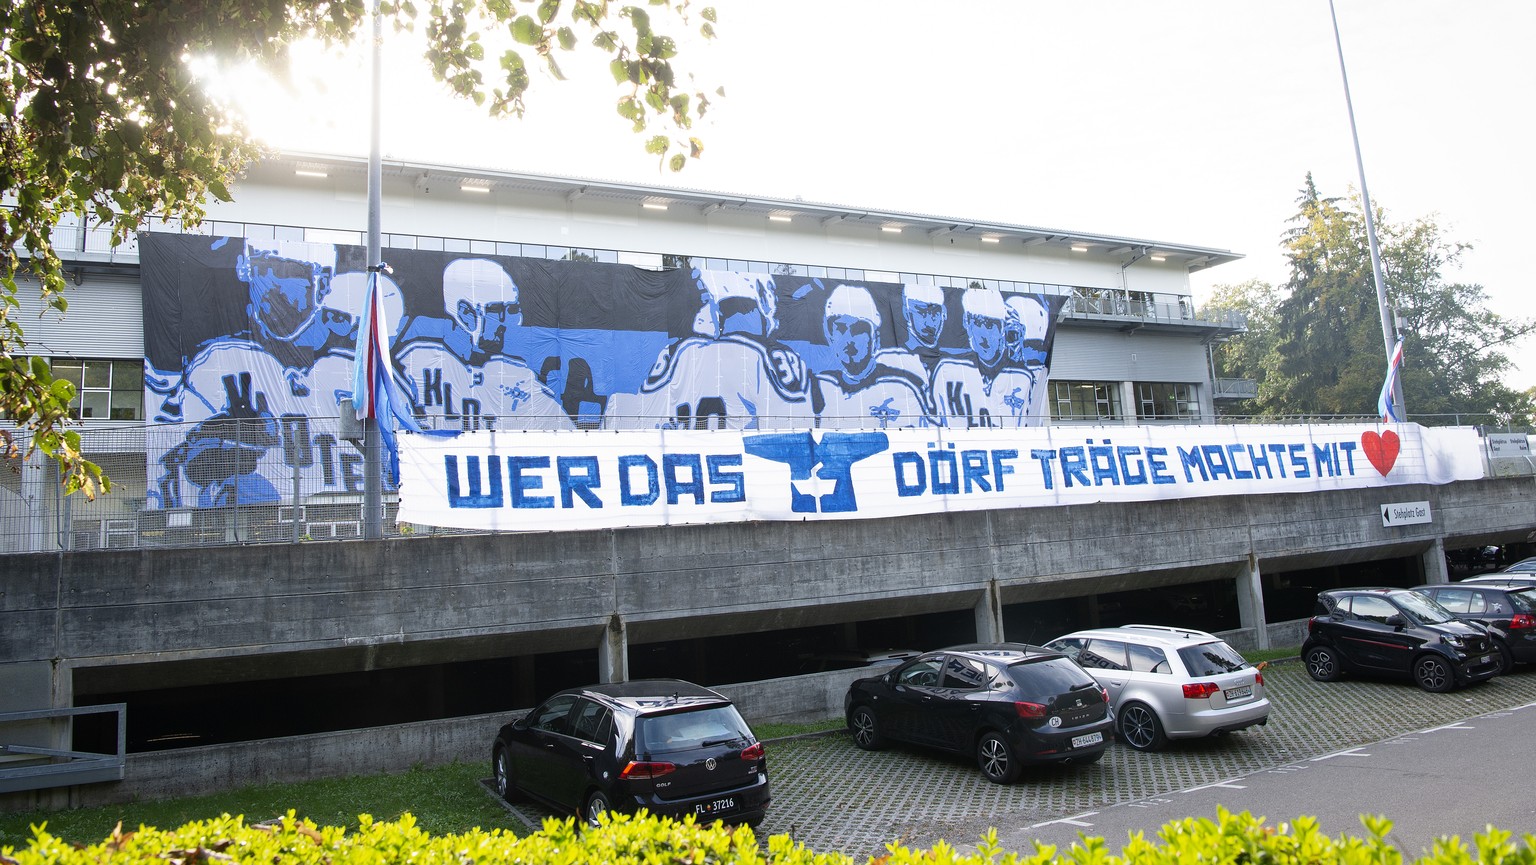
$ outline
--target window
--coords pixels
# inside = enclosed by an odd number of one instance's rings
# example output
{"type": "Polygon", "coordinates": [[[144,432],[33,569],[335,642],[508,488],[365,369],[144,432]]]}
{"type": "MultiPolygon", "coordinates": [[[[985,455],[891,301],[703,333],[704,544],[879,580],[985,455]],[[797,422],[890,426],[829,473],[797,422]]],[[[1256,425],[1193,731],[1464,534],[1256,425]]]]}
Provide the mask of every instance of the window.
{"type": "Polygon", "coordinates": [[[52,358],[50,364],[54,378],[68,381],[75,385],[78,394],[70,409],[70,416],[77,420],[143,420],[143,363],[142,359],[124,360],[52,358]]]}
{"type": "Polygon", "coordinates": [[[1137,411],[1139,419],[1154,420],[1199,420],[1200,412],[1194,393],[1194,386],[1186,383],[1148,382],[1139,382],[1135,384],[1137,400],[1137,411]]]}
{"type": "Polygon", "coordinates": [[[945,665],[943,687],[952,689],[971,690],[978,688],[992,677],[985,666],[974,660],[950,656],[945,665]]]}
{"type": "Polygon", "coordinates": [[[1356,619],[1385,624],[1390,617],[1400,614],[1398,610],[1389,602],[1381,598],[1370,596],[1355,596],[1347,600],[1349,611],[1356,619]]]}
{"type": "Polygon", "coordinates": [[[1129,669],[1125,644],[1115,641],[1099,639],[1093,639],[1084,649],[1077,658],[1078,663],[1085,668],[1092,668],[1124,671],[1129,669]]]}
{"type": "Polygon", "coordinates": [[[583,699],[578,701],[575,725],[575,735],[583,740],[596,743],[605,743],[611,733],[611,716],[607,708],[591,700],[583,699]]]}
{"type": "Polygon", "coordinates": [[[903,670],[898,679],[899,683],[914,687],[938,687],[941,678],[940,671],[940,658],[927,658],[914,662],[903,670]]]}
{"type": "Polygon", "coordinates": [[[1142,672],[1168,674],[1170,669],[1165,653],[1160,647],[1132,644],[1127,644],[1127,648],[1131,670],[1135,672],[1142,672]]]}
{"type": "Polygon", "coordinates": [[[562,695],[551,700],[539,709],[530,720],[529,726],[534,729],[548,732],[564,734],[569,733],[569,722],[568,718],[571,709],[576,700],[575,695],[562,695]]]}
{"type": "Polygon", "coordinates": [[[1117,383],[1061,380],[1050,380],[1052,398],[1051,407],[1053,420],[1077,420],[1098,421],[1119,419],[1121,413],[1119,403],[1119,387],[1117,383]]]}
{"type": "Polygon", "coordinates": [[[1223,641],[1180,647],[1177,652],[1190,674],[1196,676],[1218,675],[1237,671],[1248,666],[1247,661],[1234,649],[1223,641]]]}
{"type": "Polygon", "coordinates": [[[1449,590],[1437,592],[1433,596],[1435,600],[1451,612],[1464,614],[1468,612],[1472,593],[1468,590],[1449,590]]]}

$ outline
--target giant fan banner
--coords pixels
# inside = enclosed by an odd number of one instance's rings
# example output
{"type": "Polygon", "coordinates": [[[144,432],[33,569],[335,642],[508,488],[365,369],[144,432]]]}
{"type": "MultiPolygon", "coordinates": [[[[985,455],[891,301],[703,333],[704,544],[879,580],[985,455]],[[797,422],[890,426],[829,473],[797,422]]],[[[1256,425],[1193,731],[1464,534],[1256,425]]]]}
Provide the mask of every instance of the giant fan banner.
{"type": "MultiPolygon", "coordinates": [[[[465,252],[386,249],[389,276],[380,276],[395,374],[423,428],[472,432],[611,430],[713,431],[778,429],[859,430],[1022,428],[1045,422],[1048,370],[1062,297],[991,290],[680,268],[658,271],[591,261],[557,261],[465,252]]],[[[149,507],[174,508],[272,505],[334,499],[362,492],[361,453],[337,431],[340,400],[350,395],[353,352],[367,283],[364,248],[355,245],[150,233],[140,237],[146,364],[146,404],[156,422],[181,424],[177,439],[151,447],[149,507]]]]}
{"type": "Polygon", "coordinates": [[[938,512],[1055,506],[1207,496],[1311,492],[1470,480],[1483,477],[1480,442],[1474,429],[1434,429],[1409,425],[1058,427],[1006,430],[980,429],[727,431],[708,433],[678,430],[610,433],[472,432],[448,439],[403,435],[400,519],[419,524],[489,530],[568,530],[744,521],[879,518],[938,512]]]}

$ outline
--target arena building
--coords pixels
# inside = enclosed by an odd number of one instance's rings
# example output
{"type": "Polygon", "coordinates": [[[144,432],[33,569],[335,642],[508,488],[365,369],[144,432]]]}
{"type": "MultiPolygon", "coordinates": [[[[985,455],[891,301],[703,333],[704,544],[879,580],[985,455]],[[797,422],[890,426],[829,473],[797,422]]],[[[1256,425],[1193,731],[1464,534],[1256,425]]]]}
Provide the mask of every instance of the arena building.
{"type": "Polygon", "coordinates": [[[1209,350],[1245,324],[1195,307],[1188,274],[1236,259],[1231,252],[1177,243],[701,191],[392,162],[383,167],[383,261],[372,292],[365,253],[365,161],[290,154],[262,162],[198,228],[158,224],[117,250],[87,225],[62,225],[54,237],[75,285],[67,318],[25,316],[29,346],[77,385],[83,445],[117,485],[94,503],[61,497],[48,465],[34,456],[0,481],[0,553],[7,575],[0,630],[0,737],[73,753],[52,770],[0,776],[9,804],[102,801],[207,786],[478,758],[503,715],[571,683],[673,675],[736,691],[751,718],[827,717],[867,653],[984,640],[1043,641],[1083,625],[1149,621],[1224,632],[1237,646],[1295,645],[1318,588],[1447,579],[1446,549],[1528,543],[1535,520],[1527,442],[1364,417],[1284,426],[1242,424],[1218,411],[1224,400],[1253,395],[1253,383],[1212,379],[1209,350]],[[368,461],[347,413],[366,298],[376,297],[402,429],[385,465],[383,539],[365,539],[368,461]]]}

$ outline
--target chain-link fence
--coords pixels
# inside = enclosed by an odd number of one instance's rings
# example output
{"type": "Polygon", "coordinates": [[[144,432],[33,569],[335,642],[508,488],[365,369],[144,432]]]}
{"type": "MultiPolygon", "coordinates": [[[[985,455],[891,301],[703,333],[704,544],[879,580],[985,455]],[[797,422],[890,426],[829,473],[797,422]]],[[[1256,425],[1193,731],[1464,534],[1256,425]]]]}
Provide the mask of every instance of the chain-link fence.
{"type": "MultiPolygon", "coordinates": [[[[8,460],[0,478],[0,553],[325,541],[362,537],[365,458],[360,445],[343,438],[337,418],[282,417],[81,430],[82,450],[112,480],[113,490],[92,500],[64,493],[55,464],[35,453],[29,458],[8,460]]],[[[442,529],[395,524],[397,494],[387,481],[383,490],[385,535],[443,533],[442,529]]]]}

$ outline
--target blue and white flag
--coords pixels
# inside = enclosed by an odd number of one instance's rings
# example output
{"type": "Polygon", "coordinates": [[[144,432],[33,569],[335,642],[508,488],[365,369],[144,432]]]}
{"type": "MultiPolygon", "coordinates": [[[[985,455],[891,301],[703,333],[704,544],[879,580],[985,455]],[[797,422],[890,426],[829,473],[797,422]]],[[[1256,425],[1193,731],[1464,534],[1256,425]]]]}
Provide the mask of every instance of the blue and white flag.
{"type": "Polygon", "coordinates": [[[367,292],[354,355],[353,402],[358,420],[376,419],[381,441],[387,451],[391,476],[398,484],[400,473],[395,423],[405,430],[418,433],[422,431],[395,379],[386,335],[392,332],[381,294],[378,290],[378,272],[370,269],[367,292]]]}
{"type": "Polygon", "coordinates": [[[1399,377],[1404,348],[1403,335],[1399,335],[1389,361],[1386,377],[1378,398],[1378,412],[1383,423],[1392,422],[1401,422],[1400,408],[1393,399],[1399,377]]]}

